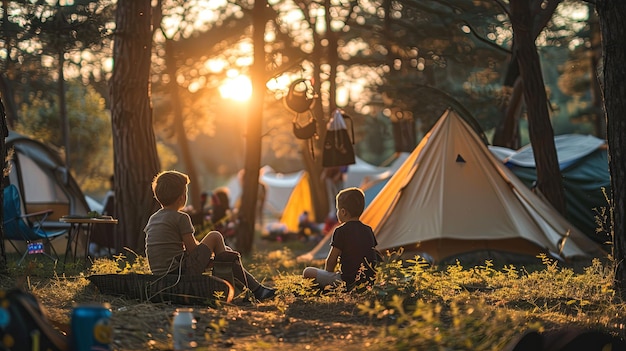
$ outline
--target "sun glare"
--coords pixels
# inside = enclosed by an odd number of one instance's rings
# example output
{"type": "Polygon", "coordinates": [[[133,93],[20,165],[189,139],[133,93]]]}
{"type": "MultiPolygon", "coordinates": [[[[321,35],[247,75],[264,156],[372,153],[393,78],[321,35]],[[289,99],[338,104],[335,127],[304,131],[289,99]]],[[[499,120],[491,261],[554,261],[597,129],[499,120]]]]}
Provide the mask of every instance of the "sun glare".
{"type": "Polygon", "coordinates": [[[250,79],[245,75],[238,75],[233,77],[228,77],[220,87],[219,92],[223,99],[230,99],[241,102],[247,101],[250,99],[252,92],[252,85],[250,79]]]}

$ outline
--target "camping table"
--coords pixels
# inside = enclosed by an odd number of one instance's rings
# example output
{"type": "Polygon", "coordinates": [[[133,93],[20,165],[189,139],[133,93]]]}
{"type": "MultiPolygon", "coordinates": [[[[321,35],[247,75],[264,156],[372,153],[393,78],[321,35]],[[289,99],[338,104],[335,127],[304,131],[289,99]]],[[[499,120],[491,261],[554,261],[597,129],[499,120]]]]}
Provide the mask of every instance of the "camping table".
{"type": "Polygon", "coordinates": [[[84,259],[87,260],[89,253],[90,238],[93,227],[96,224],[118,224],[118,220],[108,216],[97,217],[75,216],[62,216],[59,221],[70,224],[70,228],[68,234],[69,235],[67,243],[64,261],[64,265],[66,262],[68,253],[72,251],[71,244],[72,246],[72,241],[75,241],[74,252],[74,261],[76,261],[79,237],[82,231],[86,235],[85,252],[84,259]]]}

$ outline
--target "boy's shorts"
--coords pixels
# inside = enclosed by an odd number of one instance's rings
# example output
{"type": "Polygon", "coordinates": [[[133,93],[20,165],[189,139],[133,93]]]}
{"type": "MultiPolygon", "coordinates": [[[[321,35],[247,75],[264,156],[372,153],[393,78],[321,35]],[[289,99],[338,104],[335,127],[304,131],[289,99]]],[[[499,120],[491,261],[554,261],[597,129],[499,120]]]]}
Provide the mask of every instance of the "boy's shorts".
{"type": "Polygon", "coordinates": [[[183,265],[182,270],[184,274],[188,274],[192,275],[197,274],[201,274],[207,270],[211,262],[212,253],[208,246],[203,244],[199,244],[193,251],[189,252],[185,252],[183,260],[183,265]]]}

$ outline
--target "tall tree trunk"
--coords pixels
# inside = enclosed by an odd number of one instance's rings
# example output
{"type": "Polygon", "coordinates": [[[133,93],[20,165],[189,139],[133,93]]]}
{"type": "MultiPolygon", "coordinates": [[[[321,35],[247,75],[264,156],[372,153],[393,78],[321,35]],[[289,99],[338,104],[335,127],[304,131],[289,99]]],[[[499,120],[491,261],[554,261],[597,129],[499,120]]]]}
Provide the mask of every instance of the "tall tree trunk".
{"type": "Polygon", "coordinates": [[[65,166],[68,172],[71,172],[70,147],[70,135],[69,116],[67,115],[66,92],[64,76],[64,50],[59,46],[58,59],[58,73],[59,75],[57,85],[58,83],[59,109],[60,117],[65,159],[65,166]]]}
{"type": "MultiPolygon", "coordinates": [[[[493,139],[493,145],[507,147],[513,149],[518,149],[521,145],[519,129],[519,118],[521,114],[523,84],[520,84],[520,72],[519,63],[516,54],[516,43],[514,39],[512,47],[512,52],[503,85],[503,90],[511,90],[509,99],[502,104],[501,111],[503,117],[500,122],[496,127],[493,139]]],[[[530,29],[534,41],[543,30],[552,17],[554,12],[561,0],[533,1],[528,0],[529,6],[533,6],[532,14],[533,18],[529,19],[530,29]]]]}
{"type": "Polygon", "coordinates": [[[117,231],[116,250],[120,250],[122,246],[127,247],[139,254],[145,254],[145,240],[143,229],[149,217],[158,207],[151,190],[151,182],[159,170],[159,164],[152,122],[152,109],[150,99],[150,71],[152,42],[151,19],[151,0],[121,0],[117,2],[116,29],[113,54],[114,63],[113,74],[110,81],[113,144],[114,148],[115,206],[119,221],[117,231]]]}
{"type": "Polygon", "coordinates": [[[589,4],[589,8],[590,14],[588,22],[589,23],[591,39],[590,58],[590,75],[592,78],[590,84],[591,85],[590,89],[593,109],[594,131],[596,136],[603,139],[606,139],[606,121],[604,111],[602,105],[602,94],[600,85],[598,79],[593,79],[597,76],[599,66],[602,58],[601,35],[597,15],[593,8],[593,5],[589,4]]]}
{"type": "MultiPolygon", "coordinates": [[[[321,94],[315,101],[312,109],[317,125],[317,131],[318,137],[312,140],[314,145],[314,151],[311,155],[309,140],[301,142],[301,146],[305,170],[310,174],[309,180],[315,217],[315,222],[321,222],[325,220],[330,210],[328,204],[328,196],[325,183],[321,178],[322,170],[321,162],[322,158],[321,154],[323,140],[326,133],[326,113],[323,106],[321,98],[321,94]]],[[[319,94],[321,90],[322,80],[321,65],[324,52],[324,48],[321,43],[322,39],[318,32],[313,30],[313,35],[314,49],[311,55],[311,60],[313,63],[313,72],[312,74],[314,90],[319,94]]],[[[315,28],[315,23],[311,22],[312,27],[315,28]]]]}
{"type": "Polygon", "coordinates": [[[332,16],[331,11],[331,7],[332,5],[331,0],[325,0],[324,7],[325,5],[325,25],[326,29],[325,34],[328,43],[327,48],[327,57],[329,69],[328,82],[329,80],[329,102],[328,100],[329,112],[332,114],[337,107],[336,100],[336,83],[338,60],[337,34],[332,30],[331,25],[332,16]]]}
{"type": "Polygon", "coordinates": [[[177,69],[173,40],[168,38],[166,41],[166,65],[168,74],[170,77],[169,86],[170,97],[172,102],[173,118],[173,124],[176,138],[185,167],[185,173],[190,177],[189,194],[189,199],[191,204],[196,211],[202,212],[200,195],[202,194],[201,185],[198,181],[196,169],[193,157],[191,152],[184,125],[184,119],[179,91],[179,86],[176,79],[177,69]]]}
{"type": "MultiPolygon", "coordinates": [[[[4,204],[4,186],[5,170],[7,166],[7,162],[6,137],[8,137],[8,128],[5,110],[3,102],[0,95],[0,153],[2,168],[2,175],[0,176],[2,180],[0,188],[0,204],[4,204]]],[[[4,239],[4,209],[0,207],[0,272],[4,273],[8,267],[7,266],[6,249],[4,239]]]]}
{"type": "Polygon", "coordinates": [[[254,49],[254,61],[252,67],[251,78],[253,91],[248,110],[246,124],[245,169],[241,205],[239,209],[239,221],[237,237],[237,249],[246,256],[252,252],[255,230],[255,222],[259,181],[259,175],[261,152],[261,134],[263,114],[263,108],[266,89],[265,70],[265,58],[264,37],[267,14],[265,8],[267,4],[267,0],[255,0],[253,14],[253,32],[252,37],[254,49]]]}
{"type": "Polygon", "coordinates": [[[626,299],[626,270],[624,266],[626,257],[626,237],[625,228],[626,206],[626,177],[626,93],[626,69],[623,64],[626,60],[626,45],[624,41],[626,37],[626,23],[624,19],[626,15],[626,2],[614,0],[598,0],[596,4],[602,36],[603,60],[603,71],[601,77],[601,82],[607,126],[607,136],[609,151],[609,167],[611,178],[613,244],[616,265],[615,287],[622,299],[626,299]]]}
{"type": "Polygon", "coordinates": [[[523,90],[528,114],[530,139],[535,159],[537,172],[537,188],[554,208],[563,215],[565,214],[565,204],[564,191],[554,141],[554,134],[550,120],[547,98],[539,58],[531,29],[533,25],[533,17],[528,0],[510,0],[512,26],[514,33],[515,49],[514,53],[517,57],[523,84],[523,90]]]}
{"type": "Polygon", "coordinates": [[[13,86],[9,77],[13,64],[11,56],[12,47],[14,42],[9,34],[9,12],[8,8],[9,2],[8,0],[3,0],[2,3],[3,16],[2,21],[2,32],[5,34],[3,38],[5,47],[4,48],[7,54],[6,58],[1,61],[0,72],[0,95],[4,97],[4,104],[3,108],[4,114],[2,118],[6,118],[6,126],[13,128],[17,117],[17,109],[15,101],[13,86]]]}
{"type": "Polygon", "coordinates": [[[516,56],[512,56],[503,86],[503,90],[510,91],[509,97],[503,101],[500,110],[503,116],[496,127],[492,142],[492,145],[506,147],[515,150],[521,147],[521,143],[519,129],[519,118],[523,101],[523,85],[519,75],[519,68],[516,56]]]}

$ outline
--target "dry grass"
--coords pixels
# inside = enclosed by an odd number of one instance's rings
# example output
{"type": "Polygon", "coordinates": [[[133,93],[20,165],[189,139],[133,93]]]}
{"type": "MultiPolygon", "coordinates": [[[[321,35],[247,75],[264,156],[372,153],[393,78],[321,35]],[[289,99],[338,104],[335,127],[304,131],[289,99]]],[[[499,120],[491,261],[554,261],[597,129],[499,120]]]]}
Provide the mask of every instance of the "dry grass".
{"type": "MultiPolygon", "coordinates": [[[[297,254],[276,244],[266,244],[258,254],[246,260],[245,264],[254,275],[277,287],[279,292],[275,299],[263,302],[251,301],[241,294],[231,305],[223,303],[216,307],[194,306],[194,314],[197,320],[196,338],[199,349],[248,350],[268,349],[297,350],[360,350],[366,347],[373,350],[500,350],[516,336],[529,329],[546,330],[572,325],[595,328],[621,336],[625,332],[620,317],[626,313],[626,305],[616,300],[612,289],[612,268],[596,260],[580,272],[564,267],[549,259],[537,260],[538,270],[510,265],[496,268],[488,261],[481,265],[465,268],[461,264],[444,267],[430,267],[419,261],[399,261],[390,259],[380,269],[376,283],[364,292],[347,294],[337,291],[315,292],[310,283],[299,276],[305,264],[295,262],[297,254]]],[[[13,267],[0,284],[3,288],[20,286],[34,293],[46,308],[51,319],[62,328],[67,327],[71,310],[76,304],[91,302],[109,303],[113,312],[114,350],[171,350],[170,324],[176,305],[161,303],[145,303],[100,294],[82,275],[89,273],[80,267],[70,267],[65,274],[50,274],[42,262],[32,261],[24,269],[13,267]]],[[[115,267],[111,260],[95,263],[93,268],[105,273],[115,267]]],[[[141,264],[132,266],[132,259],[124,259],[124,269],[137,270],[141,264]]]]}

